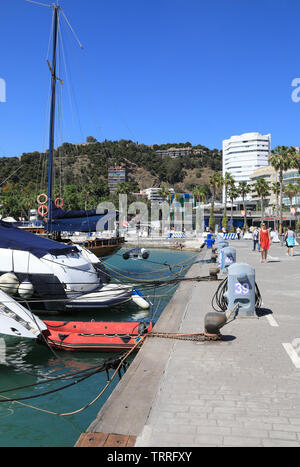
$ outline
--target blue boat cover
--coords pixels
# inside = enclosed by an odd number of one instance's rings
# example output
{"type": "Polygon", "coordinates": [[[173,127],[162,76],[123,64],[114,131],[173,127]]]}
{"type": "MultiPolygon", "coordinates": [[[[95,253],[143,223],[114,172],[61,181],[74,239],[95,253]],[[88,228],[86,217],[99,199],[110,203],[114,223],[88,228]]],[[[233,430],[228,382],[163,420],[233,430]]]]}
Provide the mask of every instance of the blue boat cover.
{"type": "Polygon", "coordinates": [[[79,250],[73,245],[68,245],[44,238],[13,226],[9,223],[0,220],[0,248],[12,249],[30,252],[39,258],[40,258],[49,253],[55,256],[69,254],[79,250]]]}
{"type": "MultiPolygon", "coordinates": [[[[65,211],[61,208],[56,206],[52,201],[52,205],[51,209],[52,213],[52,217],[53,219],[70,218],[88,218],[97,215],[97,211],[96,209],[90,210],[75,210],[65,211]]],[[[107,213],[107,209],[104,213],[104,214],[107,213]]],[[[98,216],[99,218],[99,213],[98,216]]]]}
{"type": "Polygon", "coordinates": [[[90,210],[75,210],[65,211],[52,203],[51,212],[52,210],[52,219],[50,223],[47,223],[45,227],[47,231],[58,232],[95,232],[99,230],[108,230],[108,222],[116,220],[118,213],[108,214],[108,210],[105,209],[102,214],[98,213],[96,209],[90,210]],[[100,219],[104,220],[99,225],[100,219]]]}

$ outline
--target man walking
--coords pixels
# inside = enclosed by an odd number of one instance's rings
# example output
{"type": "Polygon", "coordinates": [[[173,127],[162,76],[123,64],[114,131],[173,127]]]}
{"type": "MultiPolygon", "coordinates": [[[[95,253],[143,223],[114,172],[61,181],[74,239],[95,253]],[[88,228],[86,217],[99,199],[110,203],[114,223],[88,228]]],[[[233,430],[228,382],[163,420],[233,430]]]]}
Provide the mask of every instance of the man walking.
{"type": "Polygon", "coordinates": [[[258,247],[258,251],[260,251],[259,238],[259,231],[257,227],[255,227],[252,234],[253,242],[253,247],[252,251],[256,251],[256,246],[258,247]]]}

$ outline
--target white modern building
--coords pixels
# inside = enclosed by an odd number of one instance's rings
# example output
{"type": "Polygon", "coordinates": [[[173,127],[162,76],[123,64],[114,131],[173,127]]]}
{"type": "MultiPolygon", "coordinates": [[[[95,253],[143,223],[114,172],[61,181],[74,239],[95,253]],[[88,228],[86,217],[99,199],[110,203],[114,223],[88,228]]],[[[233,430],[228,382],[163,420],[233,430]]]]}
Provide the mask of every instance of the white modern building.
{"type": "MultiPolygon", "coordinates": [[[[160,192],[161,188],[152,187],[147,189],[141,190],[141,194],[142,194],[146,195],[149,201],[154,202],[160,203],[164,201],[164,199],[161,195],[160,192]]],[[[174,194],[174,189],[172,188],[169,189],[169,195],[174,194]]]]}
{"type": "Polygon", "coordinates": [[[263,135],[257,132],[253,132],[251,133],[245,133],[241,135],[234,135],[229,139],[223,140],[223,177],[227,171],[231,174],[237,184],[242,181],[250,182],[252,173],[259,168],[268,166],[268,160],[271,149],[271,135],[269,134],[263,135]]]}

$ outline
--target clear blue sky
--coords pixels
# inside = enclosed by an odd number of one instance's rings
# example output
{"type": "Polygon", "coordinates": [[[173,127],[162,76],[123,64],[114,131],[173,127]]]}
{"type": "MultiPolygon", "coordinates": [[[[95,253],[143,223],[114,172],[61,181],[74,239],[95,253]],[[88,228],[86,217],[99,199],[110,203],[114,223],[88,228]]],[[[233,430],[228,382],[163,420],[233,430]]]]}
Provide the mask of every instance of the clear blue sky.
{"type": "MultiPolygon", "coordinates": [[[[255,131],[272,134],[272,147],[280,144],[300,146],[300,104],[292,101],[292,80],[300,76],[299,20],[300,4],[297,0],[136,0],[60,0],[61,5],[84,47],[83,52],[63,22],[62,31],[69,80],[62,68],[61,76],[66,82],[62,87],[58,82],[58,92],[63,94],[61,123],[56,144],[66,141],[74,143],[84,141],[87,135],[94,135],[98,140],[127,138],[146,144],[189,141],[193,144],[202,144],[212,148],[221,148],[223,139],[242,132],[255,131]]],[[[48,135],[46,115],[49,90],[49,72],[46,61],[52,14],[51,9],[31,4],[23,0],[1,0],[1,57],[0,78],[5,79],[7,87],[7,101],[0,104],[0,156],[13,156],[36,150],[45,150],[48,144],[48,135]]],[[[38,0],[44,3],[52,3],[52,0],[38,0]]]]}

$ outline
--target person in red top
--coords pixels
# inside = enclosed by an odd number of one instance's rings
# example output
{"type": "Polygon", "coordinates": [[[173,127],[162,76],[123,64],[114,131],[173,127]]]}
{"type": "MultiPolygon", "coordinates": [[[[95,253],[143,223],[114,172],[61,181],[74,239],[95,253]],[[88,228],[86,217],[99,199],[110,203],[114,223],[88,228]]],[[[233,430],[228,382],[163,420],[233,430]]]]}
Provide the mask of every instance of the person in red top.
{"type": "Polygon", "coordinates": [[[267,262],[267,256],[271,241],[270,234],[270,229],[267,229],[266,225],[265,223],[261,223],[261,227],[259,230],[259,242],[261,250],[261,262],[267,262]]]}

